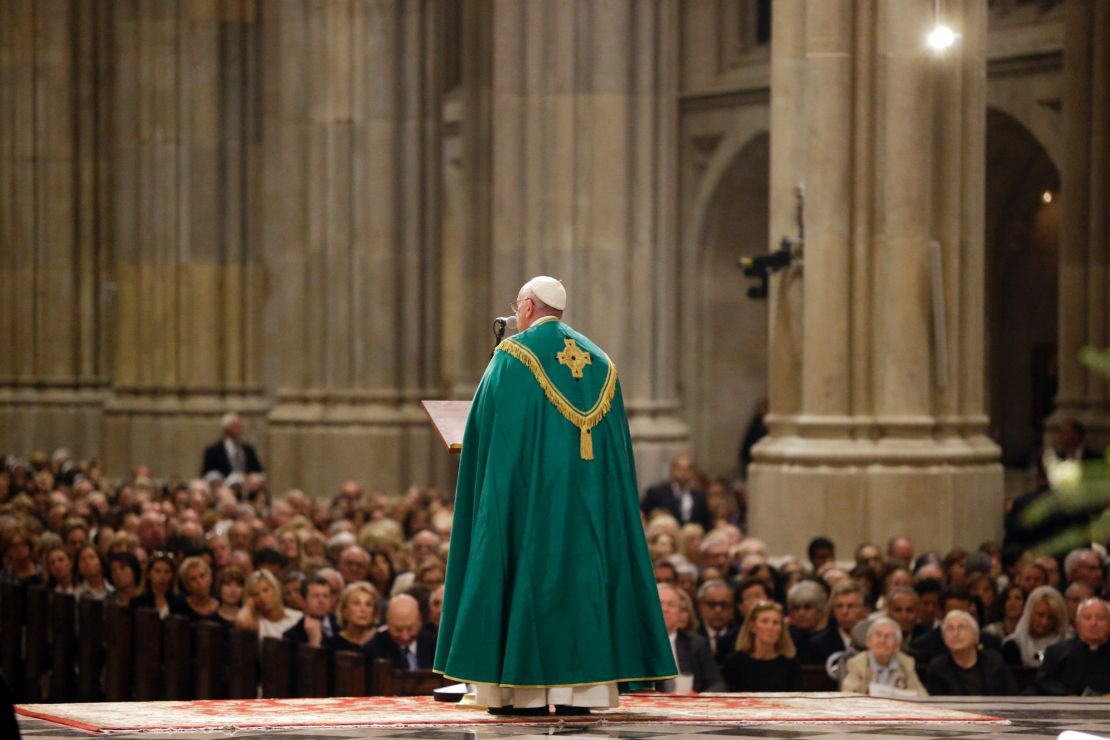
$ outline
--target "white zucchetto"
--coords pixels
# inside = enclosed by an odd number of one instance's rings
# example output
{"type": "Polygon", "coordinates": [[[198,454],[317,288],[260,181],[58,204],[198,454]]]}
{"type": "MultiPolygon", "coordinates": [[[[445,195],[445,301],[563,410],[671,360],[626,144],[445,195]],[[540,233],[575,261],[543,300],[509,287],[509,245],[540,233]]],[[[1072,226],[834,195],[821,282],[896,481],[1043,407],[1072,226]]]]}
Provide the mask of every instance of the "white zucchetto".
{"type": "Polygon", "coordinates": [[[522,290],[529,290],[541,301],[548,306],[559,311],[564,311],[566,304],[566,291],[562,283],[557,279],[547,276],[536,276],[523,285],[522,290]]]}

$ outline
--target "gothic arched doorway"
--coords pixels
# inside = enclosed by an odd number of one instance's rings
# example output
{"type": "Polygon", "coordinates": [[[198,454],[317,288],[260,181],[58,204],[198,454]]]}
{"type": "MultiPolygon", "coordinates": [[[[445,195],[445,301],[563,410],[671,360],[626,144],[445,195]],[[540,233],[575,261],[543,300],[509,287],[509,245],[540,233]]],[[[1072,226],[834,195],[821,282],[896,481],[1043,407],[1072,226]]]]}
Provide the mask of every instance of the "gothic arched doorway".
{"type": "Polygon", "coordinates": [[[693,446],[697,453],[700,467],[715,474],[736,474],[740,442],[756,404],[767,395],[767,301],[746,298],[749,282],[738,269],[737,258],[767,251],[768,227],[769,135],[765,132],[754,136],[738,151],[718,181],[708,201],[697,237],[696,294],[692,313],[697,319],[693,346],[697,361],[693,365],[690,417],[693,446]]]}
{"type": "Polygon", "coordinates": [[[987,135],[985,242],[987,253],[987,324],[989,340],[988,380],[992,434],[1001,447],[1004,465],[1011,468],[1026,467],[1042,439],[1044,419],[1051,413],[1055,391],[1059,238],[1059,172],[1044,148],[1021,122],[996,109],[988,110],[987,135]]]}

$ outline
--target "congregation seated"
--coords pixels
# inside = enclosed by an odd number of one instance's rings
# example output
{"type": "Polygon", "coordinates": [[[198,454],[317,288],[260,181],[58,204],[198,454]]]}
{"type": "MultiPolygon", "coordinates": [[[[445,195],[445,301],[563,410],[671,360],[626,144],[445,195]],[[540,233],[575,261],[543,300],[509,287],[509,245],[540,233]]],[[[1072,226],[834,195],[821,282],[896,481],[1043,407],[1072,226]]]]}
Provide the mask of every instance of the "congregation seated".
{"type": "MultiPolygon", "coordinates": [[[[263,476],[235,474],[193,480],[157,479],[142,466],[120,481],[108,481],[93,461],[70,464],[79,474],[55,477],[48,462],[32,476],[7,468],[0,472],[0,583],[44,587],[75,596],[236,624],[266,635],[322,646],[341,633],[337,605],[346,584],[364,581],[374,588],[372,628],[347,641],[369,656],[381,653],[400,669],[430,667],[442,607],[444,562],[451,526],[450,498],[431,488],[392,496],[347,481],[336,496],[315,497],[295,489],[276,496],[263,476]]],[[[827,537],[815,538],[807,562],[788,553],[774,554],[711,505],[709,523],[680,523],[669,513],[644,524],[661,577],[679,591],[683,653],[705,657],[689,638],[699,635],[725,686],[754,690],[798,686],[790,677],[801,660],[821,664],[832,655],[862,648],[867,629],[883,614],[892,617],[923,658],[915,656],[926,684],[947,680],[945,692],[968,691],[980,680],[969,673],[990,670],[992,691],[1009,691],[995,669],[986,635],[1008,636],[1007,653],[1026,666],[1026,655],[1060,658],[1049,667],[1070,677],[1078,658],[1060,648],[1083,602],[1105,591],[1105,571],[1099,551],[1084,547],[1057,561],[1027,552],[1004,552],[989,542],[974,550],[917,554],[910,539],[897,534],[888,539],[886,554],[870,542],[857,546],[852,567],[835,561],[836,545],[827,537]],[[966,648],[952,647],[940,617],[965,611],[982,627],[973,665],[966,648]],[[1020,583],[1043,584],[1065,607],[1027,607],[1020,583]],[[757,625],[751,619],[761,602],[776,602],[780,609],[757,625]],[[865,617],[877,598],[880,612],[865,617]],[[963,601],[950,596],[967,588],[963,601]],[[851,648],[853,628],[861,634],[851,648]]],[[[689,669],[700,691],[717,685],[709,669],[689,669]]],[[[719,490],[719,482],[693,479],[690,490],[719,490]]],[[[1041,691],[1060,690],[1050,675],[1041,691]]],[[[1032,678],[1015,665],[1011,670],[1026,683],[1032,678]]],[[[1080,658],[1098,657],[1100,650],[1089,648],[1080,658]]],[[[679,657],[684,673],[691,660],[679,657]]]]}
{"type": "Polygon", "coordinates": [[[902,631],[898,624],[890,617],[878,617],[871,622],[866,634],[866,650],[849,659],[845,665],[845,672],[841,682],[841,691],[892,697],[924,696],[928,693],[915,672],[915,660],[900,650],[902,631]]]}
{"type": "Polygon", "coordinates": [[[965,696],[1013,695],[1018,693],[1018,686],[999,652],[979,646],[980,630],[978,621],[966,611],[955,609],[947,613],[941,625],[941,630],[947,651],[931,660],[927,667],[927,687],[929,695],[965,696]]]}
{"type": "Polygon", "coordinates": [[[784,620],[782,607],[774,602],[761,602],[751,610],[740,629],[734,650],[725,662],[721,672],[731,692],[771,692],[798,691],[801,687],[800,664],[793,641],[784,620]]]}

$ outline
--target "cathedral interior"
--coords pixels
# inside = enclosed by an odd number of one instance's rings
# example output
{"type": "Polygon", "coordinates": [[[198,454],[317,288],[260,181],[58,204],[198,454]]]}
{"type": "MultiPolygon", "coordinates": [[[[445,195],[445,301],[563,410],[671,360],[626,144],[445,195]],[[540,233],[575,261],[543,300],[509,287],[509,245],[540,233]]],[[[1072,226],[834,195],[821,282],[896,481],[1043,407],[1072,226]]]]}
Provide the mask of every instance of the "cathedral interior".
{"type": "Polygon", "coordinates": [[[746,473],[750,528],[777,552],[799,552],[816,531],[853,543],[905,531],[925,548],[971,547],[1000,535],[1004,500],[1028,488],[1030,463],[1063,420],[1082,420],[1093,446],[1110,441],[1109,386],[1079,362],[1080,349],[1110,345],[1107,202],[1110,166],[1110,2],[1078,0],[0,0],[0,429],[0,451],[24,455],[63,446],[119,477],[138,465],[190,477],[225,411],[238,411],[274,485],[328,498],[348,478],[396,494],[413,484],[451,486],[455,465],[426,420],[421,399],[469,399],[493,349],[490,325],[533,274],[558,276],[569,292],[566,320],[604,346],[619,370],[643,486],[665,477],[672,456],[688,452],[709,476],[738,477],[740,442],[758,404],[768,401],[767,430],[746,473]],[[765,283],[741,270],[741,257],[759,267],[778,254],[765,283]],[[946,49],[926,40],[938,24],[954,31],[946,49]]]}

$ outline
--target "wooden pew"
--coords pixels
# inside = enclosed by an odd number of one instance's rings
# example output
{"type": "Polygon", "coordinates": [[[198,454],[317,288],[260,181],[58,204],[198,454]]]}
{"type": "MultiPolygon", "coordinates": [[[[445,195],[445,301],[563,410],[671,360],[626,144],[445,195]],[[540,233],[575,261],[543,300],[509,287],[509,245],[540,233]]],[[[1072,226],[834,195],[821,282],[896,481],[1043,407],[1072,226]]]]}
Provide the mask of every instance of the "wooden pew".
{"type": "Polygon", "coordinates": [[[50,594],[48,615],[51,659],[50,700],[54,702],[71,702],[76,696],[76,665],[77,649],[76,600],[73,595],[55,592],[50,594]]]}
{"type": "Polygon", "coordinates": [[[136,701],[153,701],[162,699],[162,638],[163,628],[162,619],[156,610],[147,608],[134,609],[133,624],[134,643],[133,654],[132,698],[136,701]]]}
{"type": "Polygon", "coordinates": [[[199,621],[193,626],[193,641],[195,646],[194,699],[227,699],[227,660],[229,640],[228,628],[222,624],[209,621],[199,621]]]}
{"type": "Polygon", "coordinates": [[[278,638],[268,637],[262,640],[260,659],[262,686],[262,695],[266,698],[289,698],[293,696],[293,643],[278,638]]]}
{"type": "Polygon", "coordinates": [[[0,588],[0,668],[3,672],[15,697],[21,701],[26,699],[24,678],[23,644],[26,609],[26,588],[16,584],[3,584],[0,588]]]}
{"type": "Polygon", "coordinates": [[[257,633],[232,628],[229,641],[229,665],[228,698],[235,699],[250,699],[257,698],[259,685],[259,641],[257,633]]]}
{"type": "Polygon", "coordinates": [[[169,615],[163,621],[163,698],[167,700],[188,700],[193,698],[193,667],[195,659],[193,648],[192,630],[193,625],[188,618],[180,615],[169,615]]]}
{"type": "Polygon", "coordinates": [[[436,688],[440,688],[448,683],[443,676],[429,669],[411,670],[395,669],[389,660],[379,659],[374,662],[372,669],[372,682],[371,691],[372,695],[394,696],[431,695],[436,688]]]}
{"type": "Polygon", "coordinates": [[[295,695],[299,697],[326,697],[332,695],[329,677],[331,670],[331,656],[329,650],[301,643],[295,646],[295,695]]]}
{"type": "Polygon", "coordinates": [[[48,620],[50,593],[44,587],[29,587],[26,591],[25,658],[25,693],[28,701],[33,702],[41,701],[45,698],[42,682],[50,668],[48,636],[48,620]]]}
{"type": "Polygon", "coordinates": [[[334,655],[334,696],[367,696],[369,687],[367,659],[364,653],[350,651],[336,651],[334,655]]]}
{"type": "Polygon", "coordinates": [[[133,616],[130,607],[116,603],[109,603],[105,608],[105,634],[106,656],[105,697],[108,701],[129,701],[132,697],[131,691],[133,660],[133,616]]]}
{"type": "Polygon", "coordinates": [[[105,649],[106,637],[104,629],[105,613],[104,603],[95,599],[86,598],[78,600],[77,669],[77,700],[83,702],[91,702],[103,699],[103,692],[101,688],[101,679],[105,664],[105,649]]]}

